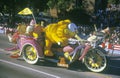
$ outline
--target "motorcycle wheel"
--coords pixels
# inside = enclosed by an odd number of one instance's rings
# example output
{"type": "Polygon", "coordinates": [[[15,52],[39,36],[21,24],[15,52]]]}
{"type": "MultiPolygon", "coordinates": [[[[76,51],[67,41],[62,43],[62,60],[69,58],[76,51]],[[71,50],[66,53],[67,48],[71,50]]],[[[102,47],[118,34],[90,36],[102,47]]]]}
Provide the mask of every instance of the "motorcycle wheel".
{"type": "Polygon", "coordinates": [[[23,51],[23,58],[27,63],[32,64],[37,64],[38,60],[39,60],[38,53],[36,47],[31,44],[26,44],[25,46],[24,44],[23,51]]]}
{"type": "Polygon", "coordinates": [[[91,49],[86,55],[84,59],[85,66],[88,67],[86,68],[93,72],[101,72],[105,70],[107,65],[107,60],[105,55],[101,50],[94,48],[96,49],[91,49]]]}

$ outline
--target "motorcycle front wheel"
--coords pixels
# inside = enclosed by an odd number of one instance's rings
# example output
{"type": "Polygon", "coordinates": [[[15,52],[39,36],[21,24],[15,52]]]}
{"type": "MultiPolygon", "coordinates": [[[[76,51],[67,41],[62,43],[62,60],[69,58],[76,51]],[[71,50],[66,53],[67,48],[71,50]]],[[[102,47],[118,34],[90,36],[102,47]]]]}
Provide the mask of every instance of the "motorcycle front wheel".
{"type": "Polygon", "coordinates": [[[105,54],[99,49],[96,48],[94,49],[89,50],[89,51],[86,55],[84,59],[85,66],[88,67],[86,68],[93,72],[101,72],[105,70],[107,65],[107,60],[105,54]]]}
{"type": "Polygon", "coordinates": [[[32,64],[36,64],[37,63],[39,59],[38,54],[36,47],[31,44],[26,44],[25,46],[24,44],[23,51],[22,55],[23,53],[23,58],[27,63],[32,64]]]}

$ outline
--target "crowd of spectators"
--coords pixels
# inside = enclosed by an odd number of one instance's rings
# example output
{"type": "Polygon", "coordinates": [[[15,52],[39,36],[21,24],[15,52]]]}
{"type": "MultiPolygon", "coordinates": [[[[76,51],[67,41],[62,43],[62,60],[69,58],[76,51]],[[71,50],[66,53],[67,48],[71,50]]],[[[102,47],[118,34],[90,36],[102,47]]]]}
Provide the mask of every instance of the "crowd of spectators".
{"type": "Polygon", "coordinates": [[[120,33],[119,35],[120,31],[120,3],[119,5],[111,4],[104,10],[101,10],[101,9],[96,12],[92,17],[90,21],[92,24],[90,25],[81,25],[77,26],[80,28],[78,28],[80,33],[81,36],[82,34],[82,37],[86,37],[85,36],[90,34],[91,32],[96,31],[94,30],[100,31],[106,27],[109,27],[110,29],[110,34],[111,32],[110,38],[115,41],[120,43],[120,33]]]}
{"type": "Polygon", "coordinates": [[[110,27],[112,30],[111,29],[112,33],[116,31],[118,31],[116,32],[120,31],[120,27],[119,29],[120,25],[120,5],[110,4],[112,5],[110,5],[104,10],[99,9],[97,12],[92,15],[90,19],[91,25],[81,25],[77,26],[80,28],[78,28],[80,32],[88,35],[91,31],[95,31],[95,30],[99,31],[105,28],[106,27],[110,27]],[[96,26],[96,30],[95,28],[96,26]]]}
{"type": "Polygon", "coordinates": [[[105,10],[98,10],[93,17],[92,22],[96,24],[97,27],[101,28],[105,26],[111,27],[115,27],[120,26],[120,5],[111,5],[113,4],[109,5],[105,10]]]}

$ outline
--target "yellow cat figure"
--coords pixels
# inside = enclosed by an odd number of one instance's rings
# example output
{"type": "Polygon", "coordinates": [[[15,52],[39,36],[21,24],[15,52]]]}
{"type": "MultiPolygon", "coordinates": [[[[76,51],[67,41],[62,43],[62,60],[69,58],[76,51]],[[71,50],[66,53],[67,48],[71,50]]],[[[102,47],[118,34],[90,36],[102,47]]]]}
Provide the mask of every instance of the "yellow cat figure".
{"type": "Polygon", "coordinates": [[[57,44],[63,46],[69,45],[68,44],[68,39],[74,37],[76,33],[75,31],[71,31],[71,29],[69,27],[71,26],[71,21],[69,20],[61,20],[63,21],[59,21],[58,23],[49,24],[46,28],[45,26],[45,42],[46,42],[44,54],[47,56],[53,56],[54,55],[52,51],[51,52],[51,48],[52,44],[57,44]],[[69,25],[70,23],[70,26],[69,25]]]}

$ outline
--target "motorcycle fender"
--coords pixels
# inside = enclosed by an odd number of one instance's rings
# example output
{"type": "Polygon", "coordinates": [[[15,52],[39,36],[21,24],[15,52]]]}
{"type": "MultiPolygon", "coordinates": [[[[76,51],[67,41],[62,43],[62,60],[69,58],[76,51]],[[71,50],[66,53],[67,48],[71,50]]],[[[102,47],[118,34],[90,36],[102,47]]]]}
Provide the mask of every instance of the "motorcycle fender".
{"type": "Polygon", "coordinates": [[[27,40],[23,43],[22,44],[22,45],[20,49],[20,56],[22,54],[24,46],[27,45],[31,45],[36,48],[37,53],[38,51],[38,56],[41,57],[45,56],[43,54],[43,52],[42,47],[36,42],[38,41],[32,40],[27,40]]]}

